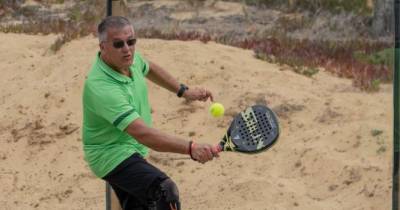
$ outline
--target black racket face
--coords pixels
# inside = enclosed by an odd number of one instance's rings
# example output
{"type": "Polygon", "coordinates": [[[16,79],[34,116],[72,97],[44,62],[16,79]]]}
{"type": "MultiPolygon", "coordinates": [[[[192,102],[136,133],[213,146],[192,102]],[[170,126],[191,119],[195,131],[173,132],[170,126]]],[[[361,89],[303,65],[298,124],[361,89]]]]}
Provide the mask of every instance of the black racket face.
{"type": "Polygon", "coordinates": [[[253,153],[262,151],[267,149],[275,143],[279,136],[279,126],[277,118],[273,112],[267,107],[259,105],[254,106],[250,107],[238,114],[234,119],[222,143],[225,151],[234,151],[246,153],[253,153]]]}

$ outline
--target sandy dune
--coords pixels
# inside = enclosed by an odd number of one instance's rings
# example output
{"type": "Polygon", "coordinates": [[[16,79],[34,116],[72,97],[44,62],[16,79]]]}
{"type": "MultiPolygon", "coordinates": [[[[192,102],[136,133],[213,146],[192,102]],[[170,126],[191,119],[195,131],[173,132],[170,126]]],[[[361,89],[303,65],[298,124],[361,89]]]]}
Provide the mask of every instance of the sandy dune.
{"type": "MultiPolygon", "coordinates": [[[[298,75],[287,68],[255,59],[251,51],[211,43],[152,40],[139,40],[137,49],[146,57],[169,69],[179,80],[191,86],[205,86],[212,90],[216,100],[224,104],[226,108],[225,118],[213,119],[207,112],[210,103],[197,102],[188,104],[168,92],[150,84],[150,98],[154,111],[154,126],[168,133],[194,139],[200,142],[216,143],[223,134],[233,115],[247,106],[258,103],[267,104],[277,112],[281,122],[281,136],[279,142],[269,151],[255,155],[224,153],[219,159],[203,165],[189,160],[172,160],[184,156],[152,152],[149,160],[167,172],[179,185],[184,209],[233,209],[237,210],[290,209],[366,209],[389,209],[391,205],[392,101],[392,85],[386,85],[377,93],[367,94],[352,87],[350,80],[338,78],[321,71],[313,78],[298,75]]],[[[0,185],[0,209],[104,209],[104,183],[93,176],[83,160],[80,132],[81,120],[81,95],[83,82],[97,51],[97,40],[93,37],[87,37],[67,43],[57,54],[47,51],[57,36],[36,36],[0,33],[0,65],[2,73],[0,99],[1,116],[0,127],[0,185]]]]}

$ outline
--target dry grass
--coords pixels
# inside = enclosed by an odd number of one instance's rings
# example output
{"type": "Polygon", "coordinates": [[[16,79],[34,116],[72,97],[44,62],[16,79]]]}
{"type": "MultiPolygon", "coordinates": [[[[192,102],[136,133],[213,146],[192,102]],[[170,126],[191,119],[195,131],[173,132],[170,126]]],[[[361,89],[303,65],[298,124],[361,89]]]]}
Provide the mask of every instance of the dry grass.
{"type": "Polygon", "coordinates": [[[392,54],[388,53],[381,53],[390,50],[390,45],[386,43],[373,42],[365,40],[355,40],[346,42],[326,41],[295,40],[280,38],[256,38],[240,40],[236,39],[234,35],[224,35],[211,37],[209,34],[192,31],[164,31],[152,28],[138,31],[141,36],[147,38],[152,38],[184,40],[200,40],[204,42],[213,41],[246,49],[251,49],[255,52],[255,56],[260,59],[275,63],[284,64],[291,66],[295,72],[310,77],[317,73],[319,68],[322,67],[338,76],[352,79],[354,86],[366,91],[378,91],[380,83],[385,83],[392,82],[393,76],[393,61],[388,60],[392,54]]]}
{"type": "MultiPolygon", "coordinates": [[[[323,67],[327,70],[341,77],[352,78],[355,86],[367,91],[378,91],[380,83],[392,82],[392,64],[387,62],[370,62],[370,57],[374,58],[373,53],[391,47],[386,43],[378,43],[361,40],[346,42],[337,42],[327,41],[319,42],[304,40],[293,40],[282,38],[274,38],[256,37],[243,39],[235,37],[235,34],[221,34],[212,36],[204,32],[194,31],[187,31],[183,29],[168,30],[168,29],[149,28],[136,31],[142,37],[149,38],[153,38],[185,40],[200,40],[204,42],[213,41],[220,43],[248,49],[254,50],[256,57],[268,61],[292,66],[296,72],[310,77],[317,73],[319,67],[323,67]]],[[[106,1],[100,0],[91,0],[83,1],[75,0],[74,6],[68,8],[66,17],[60,17],[46,18],[44,13],[42,18],[38,18],[40,7],[34,7],[24,8],[14,2],[1,4],[0,9],[0,19],[1,17],[1,11],[12,11],[16,14],[25,15],[26,19],[23,23],[16,24],[0,25],[0,31],[5,32],[39,34],[60,33],[59,38],[55,41],[51,47],[51,51],[56,52],[67,42],[80,37],[96,33],[96,29],[97,23],[106,15],[106,1]]],[[[46,6],[56,3],[64,3],[60,0],[37,1],[46,6]]],[[[189,1],[197,5],[205,2],[189,1]]],[[[384,54],[380,56],[384,59],[391,54],[384,54]]]]}
{"type": "Polygon", "coordinates": [[[3,5],[3,10],[12,11],[16,15],[24,17],[24,21],[21,23],[12,23],[0,25],[0,31],[6,33],[10,32],[15,33],[40,34],[45,34],[56,33],[62,35],[51,45],[51,50],[55,52],[59,50],[63,44],[77,38],[91,34],[96,34],[96,26],[105,13],[105,1],[97,0],[88,0],[83,2],[78,0],[76,0],[73,6],[66,9],[66,16],[62,16],[54,15],[50,12],[43,12],[42,9],[47,7],[51,4],[59,4],[64,2],[60,0],[47,0],[45,1],[37,1],[41,3],[37,6],[32,6],[24,7],[20,4],[7,4],[3,5]]]}

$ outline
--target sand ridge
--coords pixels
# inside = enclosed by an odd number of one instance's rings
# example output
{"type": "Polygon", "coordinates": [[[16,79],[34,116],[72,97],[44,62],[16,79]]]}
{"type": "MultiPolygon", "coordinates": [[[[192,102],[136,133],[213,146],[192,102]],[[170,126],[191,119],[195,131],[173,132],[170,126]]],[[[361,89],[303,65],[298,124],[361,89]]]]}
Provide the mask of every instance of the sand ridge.
{"type": "MultiPolygon", "coordinates": [[[[144,56],[166,68],[181,81],[191,86],[207,86],[213,93],[216,101],[223,103],[226,109],[225,117],[218,119],[212,118],[207,112],[210,102],[187,103],[168,92],[150,83],[150,100],[153,108],[154,126],[168,133],[201,142],[216,143],[223,135],[233,116],[246,107],[257,103],[269,105],[279,115],[282,133],[276,145],[266,152],[255,155],[224,153],[219,159],[203,165],[189,160],[171,160],[182,155],[152,152],[148,159],[161,168],[176,181],[179,187],[184,209],[389,209],[391,195],[392,85],[384,85],[378,93],[364,93],[353,87],[350,80],[335,77],[323,71],[310,78],[295,73],[286,67],[257,60],[251,51],[213,43],[170,41],[151,39],[140,39],[137,48],[144,56]]],[[[0,136],[2,144],[0,148],[0,182],[2,186],[0,205],[4,209],[104,209],[104,183],[93,176],[83,160],[81,141],[81,95],[83,82],[98,49],[97,39],[90,36],[69,42],[56,54],[48,53],[49,46],[56,40],[57,35],[39,36],[0,33],[0,64],[2,71],[0,102],[1,107],[0,136]]]]}

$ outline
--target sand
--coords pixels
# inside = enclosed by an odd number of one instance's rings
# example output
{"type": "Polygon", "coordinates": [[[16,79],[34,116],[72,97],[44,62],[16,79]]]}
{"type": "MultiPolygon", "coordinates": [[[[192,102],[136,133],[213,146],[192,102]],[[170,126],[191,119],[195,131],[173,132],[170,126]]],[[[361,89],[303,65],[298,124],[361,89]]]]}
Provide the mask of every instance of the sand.
{"type": "MultiPolygon", "coordinates": [[[[201,142],[216,144],[224,133],[233,115],[248,106],[259,103],[266,104],[275,110],[280,118],[281,132],[280,138],[276,145],[268,151],[254,155],[223,153],[218,159],[203,165],[190,160],[178,160],[184,155],[152,152],[148,159],[174,179],[179,186],[183,209],[226,209],[239,210],[288,209],[377,209],[391,209],[392,127],[392,85],[382,85],[380,91],[375,93],[364,93],[353,87],[350,80],[336,77],[322,70],[312,78],[297,74],[288,67],[268,63],[254,58],[253,52],[210,42],[206,44],[196,41],[185,42],[150,39],[140,39],[137,48],[144,56],[166,68],[182,82],[192,86],[205,86],[213,92],[215,100],[225,105],[226,115],[222,118],[212,118],[207,112],[210,102],[187,103],[173,94],[150,83],[150,99],[154,112],[154,127],[167,133],[201,142]]],[[[55,54],[49,51],[50,45],[56,40],[57,35],[39,36],[0,33],[0,65],[2,73],[0,87],[0,138],[1,142],[0,153],[0,209],[105,209],[105,182],[93,176],[83,159],[81,132],[82,107],[81,102],[82,85],[98,49],[97,40],[91,36],[72,41],[55,54]]]]}

